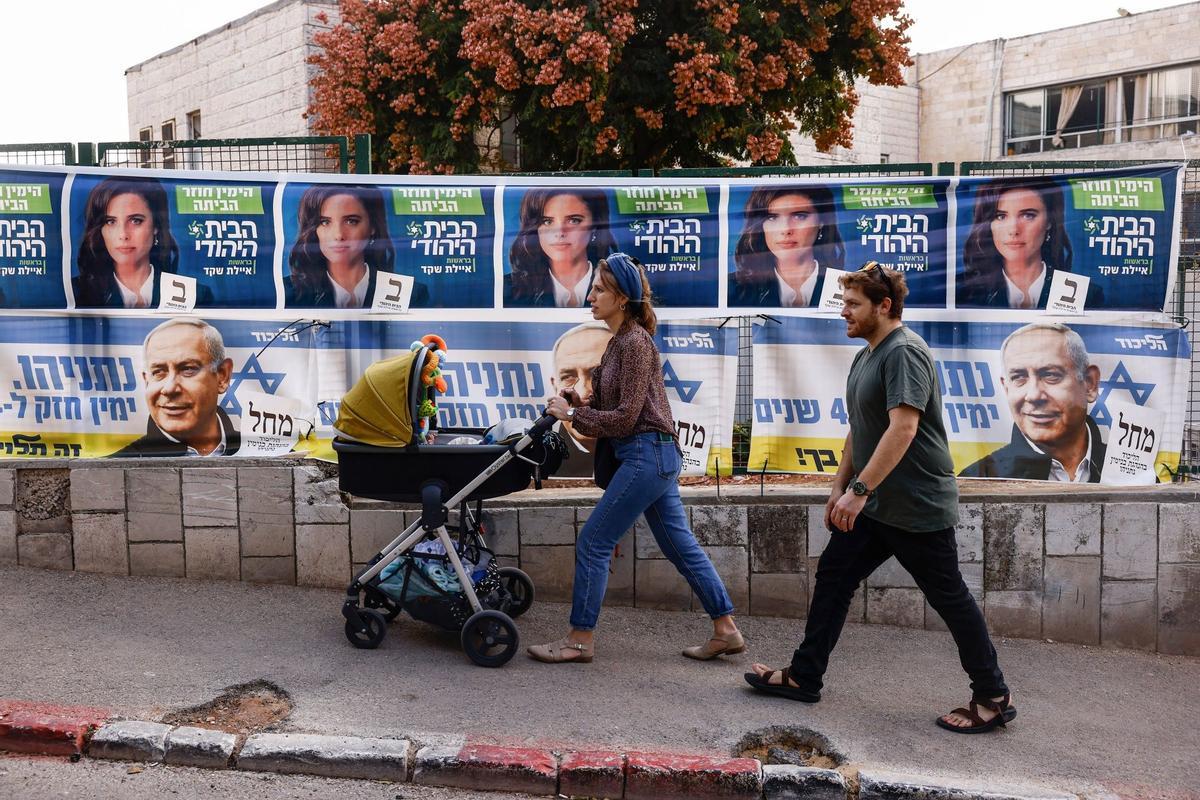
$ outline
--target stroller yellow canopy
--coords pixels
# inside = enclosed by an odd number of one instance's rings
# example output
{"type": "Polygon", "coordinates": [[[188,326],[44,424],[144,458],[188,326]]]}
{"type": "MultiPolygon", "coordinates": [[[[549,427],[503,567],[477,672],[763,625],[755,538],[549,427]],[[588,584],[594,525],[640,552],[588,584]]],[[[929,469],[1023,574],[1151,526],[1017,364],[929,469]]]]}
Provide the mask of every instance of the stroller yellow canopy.
{"type": "Polygon", "coordinates": [[[419,358],[423,362],[428,351],[423,348],[372,363],[357,382],[343,398],[334,427],[336,432],[343,437],[361,443],[383,447],[406,447],[412,443],[414,426],[410,385],[421,365],[413,362],[419,358]]]}

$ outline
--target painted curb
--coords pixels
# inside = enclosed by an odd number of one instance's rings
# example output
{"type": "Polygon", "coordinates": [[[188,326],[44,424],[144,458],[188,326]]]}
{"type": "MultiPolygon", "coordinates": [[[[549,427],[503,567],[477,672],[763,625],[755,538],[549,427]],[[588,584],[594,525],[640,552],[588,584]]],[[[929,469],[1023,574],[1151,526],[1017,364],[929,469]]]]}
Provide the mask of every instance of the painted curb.
{"type": "Polygon", "coordinates": [[[763,800],[845,800],[847,792],[845,777],[835,770],[791,765],[763,765],[763,800]]]}
{"type": "Polygon", "coordinates": [[[166,735],[164,763],[175,765],[220,769],[229,768],[237,741],[236,735],[214,730],[191,727],[176,727],[166,735]]]}
{"type": "Polygon", "coordinates": [[[541,795],[555,795],[558,790],[558,759],[553,751],[534,748],[514,748],[472,743],[468,741],[457,750],[453,745],[436,745],[424,747],[417,751],[413,781],[420,784],[482,790],[503,790],[541,795]]]}
{"type": "Polygon", "coordinates": [[[559,765],[559,794],[569,797],[603,798],[607,800],[621,800],[624,795],[627,759],[624,754],[607,751],[564,752],[559,765]]]}
{"type": "Polygon", "coordinates": [[[408,758],[410,745],[407,740],[302,734],[268,734],[252,734],[246,741],[237,757],[236,765],[239,769],[264,772],[299,773],[332,777],[403,782],[408,780],[408,758]]]}
{"type": "Polygon", "coordinates": [[[135,761],[160,762],[164,760],[166,751],[166,739],[173,727],[165,724],[136,721],[119,721],[104,725],[93,734],[87,750],[89,756],[93,758],[135,761]]]}
{"type": "Polygon", "coordinates": [[[1077,795],[1028,788],[979,786],[951,786],[925,777],[882,770],[859,770],[859,800],[1077,800],[1077,795]]]}
{"type": "Polygon", "coordinates": [[[625,800],[712,800],[728,798],[732,800],[756,800],[762,796],[762,775],[760,762],[754,759],[709,757],[690,755],[633,753],[627,757],[625,800]]]}
{"type": "Polygon", "coordinates": [[[68,706],[32,701],[0,699],[0,750],[20,753],[77,756],[83,752],[88,736],[113,716],[107,709],[87,706],[68,706]]]}
{"type": "MultiPolygon", "coordinates": [[[[763,765],[755,759],[572,748],[568,744],[543,747],[507,747],[473,741],[462,735],[408,734],[396,739],[304,734],[254,734],[236,754],[236,736],[218,731],[131,720],[108,722],[112,715],[107,709],[0,699],[0,751],[156,762],[209,768],[284,773],[303,773],[343,778],[385,780],[481,790],[506,790],[546,796],[579,796],[634,800],[640,798],[706,800],[791,800],[797,798],[840,800],[847,797],[844,777],[837,771],[784,765],[763,765]]],[[[937,779],[870,768],[859,771],[858,800],[1076,800],[1076,795],[1037,788],[949,784],[937,779]]]]}

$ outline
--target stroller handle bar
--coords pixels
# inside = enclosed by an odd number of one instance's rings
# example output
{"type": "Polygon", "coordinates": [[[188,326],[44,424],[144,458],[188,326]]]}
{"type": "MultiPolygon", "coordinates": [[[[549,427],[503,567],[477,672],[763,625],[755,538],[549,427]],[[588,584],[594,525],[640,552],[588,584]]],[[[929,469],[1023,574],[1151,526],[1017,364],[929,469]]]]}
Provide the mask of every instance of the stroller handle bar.
{"type": "Polygon", "coordinates": [[[539,438],[549,431],[555,425],[558,420],[546,412],[533,424],[527,434],[532,438],[539,438]]]}

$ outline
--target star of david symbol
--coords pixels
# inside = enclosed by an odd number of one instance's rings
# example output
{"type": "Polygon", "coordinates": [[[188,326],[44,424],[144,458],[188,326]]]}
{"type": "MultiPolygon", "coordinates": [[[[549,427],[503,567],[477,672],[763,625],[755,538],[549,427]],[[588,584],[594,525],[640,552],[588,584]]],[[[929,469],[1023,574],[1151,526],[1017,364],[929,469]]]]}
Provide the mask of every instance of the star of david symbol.
{"type": "Polygon", "coordinates": [[[702,385],[702,381],[686,381],[679,378],[669,361],[664,361],[663,369],[664,386],[668,389],[673,389],[678,393],[682,401],[690,404],[702,385]]]}
{"type": "Polygon", "coordinates": [[[236,392],[243,382],[257,383],[265,394],[275,394],[285,377],[285,373],[271,372],[265,372],[256,355],[251,355],[241,369],[232,373],[230,386],[222,398],[220,406],[228,414],[238,416],[241,412],[240,404],[236,398],[236,392]]]}
{"type": "Polygon", "coordinates": [[[1112,424],[1111,415],[1106,406],[1107,401],[1111,393],[1115,390],[1126,391],[1136,405],[1144,406],[1156,385],[1152,383],[1136,383],[1121,360],[1114,369],[1108,379],[1099,381],[1099,394],[1092,411],[1092,415],[1097,424],[1101,426],[1112,424]]]}

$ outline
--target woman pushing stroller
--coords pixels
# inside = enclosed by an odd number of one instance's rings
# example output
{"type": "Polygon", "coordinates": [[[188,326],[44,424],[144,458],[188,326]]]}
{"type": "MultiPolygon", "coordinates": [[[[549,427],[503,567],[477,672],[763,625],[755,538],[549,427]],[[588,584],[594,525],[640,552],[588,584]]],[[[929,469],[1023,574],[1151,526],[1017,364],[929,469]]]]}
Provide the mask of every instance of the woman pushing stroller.
{"type": "Polygon", "coordinates": [[[570,420],[575,430],[586,436],[609,439],[618,465],[603,495],[581,531],[577,542],[570,631],[561,641],[528,647],[530,656],[546,663],[592,662],[594,632],[606,587],[613,547],[643,513],[660,549],[687,581],[713,622],[713,635],[705,644],[685,649],[682,654],[700,661],[744,651],[745,643],[734,622],[732,602],[720,578],[688,526],[677,483],[682,461],[662,375],[661,361],[652,337],[657,325],[648,282],[641,264],[623,253],[613,253],[599,263],[598,274],[587,297],[594,318],[606,323],[614,334],[592,379],[593,397],[583,398],[569,389],[547,400],[547,412],[560,420],[570,420]]]}

